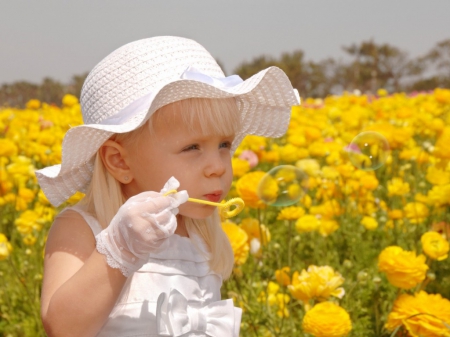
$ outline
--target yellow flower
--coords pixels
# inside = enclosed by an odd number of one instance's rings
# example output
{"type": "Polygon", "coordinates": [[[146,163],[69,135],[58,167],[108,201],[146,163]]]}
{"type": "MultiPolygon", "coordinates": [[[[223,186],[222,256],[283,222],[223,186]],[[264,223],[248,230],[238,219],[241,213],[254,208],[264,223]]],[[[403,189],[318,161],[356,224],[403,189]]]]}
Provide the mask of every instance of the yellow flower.
{"type": "Polygon", "coordinates": [[[401,159],[414,161],[418,163],[425,163],[429,161],[429,157],[428,153],[423,150],[422,148],[418,147],[413,147],[415,148],[410,148],[404,149],[400,152],[399,157],[401,159]]]}
{"type": "Polygon", "coordinates": [[[361,221],[361,224],[368,230],[373,230],[377,228],[378,226],[378,222],[372,217],[366,216],[365,215],[361,221]]]}
{"type": "Polygon", "coordinates": [[[428,192],[428,199],[430,203],[438,204],[436,205],[439,206],[447,204],[450,204],[450,183],[449,185],[445,185],[435,186],[430,190],[428,192]]]}
{"type": "Polygon", "coordinates": [[[317,206],[312,206],[310,209],[310,213],[315,215],[319,215],[325,218],[330,219],[343,213],[343,210],[336,199],[332,199],[334,200],[328,200],[322,204],[317,206]]]}
{"type": "Polygon", "coordinates": [[[78,100],[76,96],[69,94],[65,94],[62,100],[63,105],[69,107],[71,107],[77,104],[78,104],[78,100]]]}
{"type": "Polygon", "coordinates": [[[450,153],[448,150],[448,146],[450,139],[450,127],[446,126],[442,131],[439,137],[436,141],[433,153],[433,156],[444,159],[449,159],[450,157],[450,153]]]}
{"type": "Polygon", "coordinates": [[[14,185],[13,184],[11,181],[7,181],[5,180],[1,181],[1,172],[0,174],[0,195],[5,195],[9,193],[12,189],[14,185]]]}
{"type": "Polygon", "coordinates": [[[422,203],[418,202],[410,202],[412,203],[407,203],[404,208],[405,217],[409,219],[411,223],[419,223],[425,221],[429,214],[429,211],[426,205],[422,203]]]}
{"type": "Polygon", "coordinates": [[[31,234],[27,234],[23,239],[24,244],[29,245],[27,246],[32,246],[36,242],[37,238],[31,234]]]}
{"type": "Polygon", "coordinates": [[[437,102],[444,104],[449,104],[450,102],[450,90],[448,89],[436,88],[434,91],[434,96],[437,102]]]}
{"type": "Polygon", "coordinates": [[[247,173],[250,169],[250,165],[248,161],[246,160],[241,159],[237,158],[232,158],[233,176],[236,177],[240,177],[247,173]]]}
{"type": "Polygon", "coordinates": [[[317,337],[342,337],[347,335],[352,330],[352,326],[349,314],[343,308],[336,304],[331,302],[323,302],[315,305],[311,310],[307,311],[303,319],[302,325],[303,331],[317,337]]]}
{"type": "Polygon", "coordinates": [[[296,230],[300,233],[306,232],[310,232],[314,231],[318,229],[320,225],[320,222],[315,215],[304,215],[296,221],[296,230]]]}
{"type": "MultiPolygon", "coordinates": [[[[247,206],[253,208],[265,208],[266,206],[262,200],[258,196],[257,192],[258,186],[261,180],[265,176],[265,172],[259,171],[254,171],[246,174],[239,179],[236,184],[236,190],[238,194],[244,201],[247,206]]],[[[264,196],[271,197],[277,194],[278,190],[274,191],[269,188],[263,190],[264,196]]],[[[269,187],[278,188],[278,186],[274,180],[274,184],[268,184],[269,187]]]]}
{"type": "Polygon", "coordinates": [[[388,95],[388,91],[385,89],[381,88],[377,90],[377,94],[378,96],[383,97],[388,95]]]}
{"type": "Polygon", "coordinates": [[[305,133],[305,137],[309,140],[315,140],[319,139],[322,135],[322,131],[317,128],[313,127],[308,127],[304,129],[305,133]]]}
{"type": "Polygon", "coordinates": [[[246,232],[248,237],[247,241],[250,248],[250,252],[254,255],[258,255],[262,252],[261,245],[267,245],[268,242],[270,242],[271,236],[269,229],[263,224],[260,225],[258,220],[253,218],[246,218],[241,221],[240,228],[246,232]]]}
{"type": "Polygon", "coordinates": [[[270,163],[278,163],[280,160],[280,156],[278,151],[272,150],[270,151],[262,151],[261,154],[261,162],[270,163]]]}
{"type": "Polygon", "coordinates": [[[276,306],[278,309],[276,314],[280,317],[289,317],[289,312],[286,305],[290,300],[289,296],[285,294],[279,293],[280,286],[274,282],[270,281],[267,286],[267,296],[264,291],[259,294],[257,301],[260,302],[265,302],[271,306],[276,306]]]}
{"type": "Polygon", "coordinates": [[[355,170],[355,167],[352,165],[348,164],[344,164],[336,167],[342,177],[346,178],[350,178],[355,170]]]}
{"type": "Polygon", "coordinates": [[[260,225],[258,220],[253,218],[246,218],[242,220],[240,225],[242,229],[246,232],[248,236],[248,240],[251,241],[254,237],[261,241],[261,234],[262,236],[262,240],[263,244],[268,244],[266,243],[270,242],[271,237],[270,232],[268,228],[262,224],[260,225]]]}
{"type": "Polygon", "coordinates": [[[292,163],[299,159],[299,157],[298,153],[300,149],[297,147],[291,144],[286,144],[286,145],[280,148],[279,149],[280,159],[285,162],[292,163]]]}
{"type": "Polygon", "coordinates": [[[450,172],[445,171],[438,168],[434,166],[430,166],[427,170],[426,179],[429,182],[434,185],[445,185],[450,183],[450,172]]]}
{"type": "Polygon", "coordinates": [[[300,159],[302,160],[297,161],[295,165],[298,168],[309,176],[314,177],[316,177],[320,172],[320,165],[318,161],[314,159],[300,159]]]}
{"type": "Polygon", "coordinates": [[[4,234],[0,233],[0,260],[4,260],[9,257],[10,254],[13,248],[4,234]]]}
{"type": "Polygon", "coordinates": [[[6,139],[0,139],[0,156],[10,157],[15,156],[18,154],[18,148],[14,142],[10,140],[5,138],[6,139]]]}
{"type": "Polygon", "coordinates": [[[26,211],[20,214],[19,218],[16,219],[15,222],[17,229],[21,234],[30,234],[33,230],[33,229],[38,231],[41,230],[42,225],[39,220],[40,220],[40,218],[39,214],[32,210],[26,210],[26,211]]]}
{"type": "Polygon", "coordinates": [[[312,201],[311,197],[307,194],[306,194],[301,198],[300,203],[300,204],[306,207],[307,208],[311,207],[312,201]]]}
{"type": "Polygon", "coordinates": [[[305,145],[306,140],[305,137],[301,134],[296,133],[289,135],[287,139],[288,139],[288,143],[295,145],[293,146],[301,147],[305,145]]]}
{"type": "Polygon", "coordinates": [[[291,285],[288,288],[293,297],[304,302],[307,302],[311,299],[316,299],[320,301],[328,300],[327,299],[332,296],[342,298],[345,294],[345,290],[340,287],[344,282],[344,278],[338,273],[328,266],[323,266],[319,267],[312,265],[310,265],[307,271],[303,269],[300,275],[297,271],[293,273],[291,285]]]}
{"type": "Polygon", "coordinates": [[[340,176],[339,171],[335,168],[327,166],[323,166],[321,172],[322,170],[322,175],[324,178],[334,180],[339,178],[340,176]]]}
{"type": "Polygon", "coordinates": [[[284,208],[278,213],[277,220],[296,220],[303,216],[305,213],[304,209],[300,207],[296,206],[289,206],[291,207],[286,207],[284,208]]]}
{"type": "Polygon", "coordinates": [[[32,190],[24,187],[20,187],[18,192],[18,196],[23,199],[26,203],[29,203],[34,200],[35,194],[36,193],[32,190]]]}
{"type": "Polygon", "coordinates": [[[30,99],[26,104],[26,108],[31,110],[35,110],[40,108],[41,104],[41,102],[37,99],[30,99]]]}
{"type": "Polygon", "coordinates": [[[233,250],[235,262],[236,265],[241,265],[245,263],[248,257],[249,250],[248,239],[247,233],[234,223],[230,222],[222,222],[222,228],[228,237],[233,250]]]}
{"type": "Polygon", "coordinates": [[[428,197],[425,195],[421,193],[416,193],[414,197],[414,200],[418,202],[420,202],[424,204],[427,204],[428,202],[428,197]]]}
{"type": "Polygon", "coordinates": [[[67,200],[67,204],[68,203],[72,205],[78,203],[83,197],[84,199],[85,194],[81,192],[77,191],[67,200]]]}
{"type": "Polygon", "coordinates": [[[389,246],[381,252],[378,258],[378,267],[380,271],[385,272],[389,282],[395,286],[404,289],[410,289],[414,287],[425,279],[428,268],[425,262],[427,258],[423,255],[416,256],[415,252],[409,251],[404,251],[401,247],[395,246],[389,246]]]}
{"type": "Polygon", "coordinates": [[[392,310],[388,317],[385,327],[388,331],[392,331],[403,325],[408,332],[408,336],[418,337],[422,336],[433,337],[441,337],[450,336],[450,330],[448,327],[450,320],[450,301],[444,298],[439,294],[428,294],[421,290],[420,292],[413,295],[403,294],[396,299],[392,310]]]}
{"type": "Polygon", "coordinates": [[[311,156],[316,157],[325,157],[329,152],[327,147],[325,143],[317,141],[313,143],[308,147],[308,150],[311,156]]]}
{"type": "Polygon", "coordinates": [[[379,183],[377,179],[374,175],[365,174],[360,178],[360,182],[362,187],[368,190],[374,190],[378,187],[379,183]]]}
{"type": "Polygon", "coordinates": [[[287,317],[289,317],[289,311],[287,307],[288,302],[289,304],[290,298],[287,294],[279,293],[277,295],[276,293],[276,298],[278,307],[277,314],[280,318],[287,317]]]}
{"type": "Polygon", "coordinates": [[[388,196],[396,196],[394,195],[403,196],[409,193],[410,189],[409,184],[405,182],[400,178],[394,178],[388,182],[388,196]]]}
{"type": "Polygon", "coordinates": [[[388,211],[388,215],[389,219],[399,219],[403,218],[403,211],[398,209],[395,209],[388,211]]]}
{"type": "Polygon", "coordinates": [[[422,235],[421,240],[423,250],[426,255],[433,259],[440,261],[444,260],[448,257],[449,247],[449,243],[440,233],[431,231],[433,232],[427,232],[422,235]]]}
{"type": "Polygon", "coordinates": [[[320,221],[319,232],[320,234],[325,237],[336,231],[338,228],[339,230],[339,224],[334,220],[323,219],[320,221]]]}
{"type": "Polygon", "coordinates": [[[290,275],[290,268],[291,267],[287,266],[275,271],[275,277],[277,281],[280,285],[287,286],[291,284],[290,275]]]}
{"type": "Polygon", "coordinates": [[[42,190],[39,190],[38,195],[38,201],[42,204],[48,206],[50,205],[50,202],[49,201],[42,190]]]}

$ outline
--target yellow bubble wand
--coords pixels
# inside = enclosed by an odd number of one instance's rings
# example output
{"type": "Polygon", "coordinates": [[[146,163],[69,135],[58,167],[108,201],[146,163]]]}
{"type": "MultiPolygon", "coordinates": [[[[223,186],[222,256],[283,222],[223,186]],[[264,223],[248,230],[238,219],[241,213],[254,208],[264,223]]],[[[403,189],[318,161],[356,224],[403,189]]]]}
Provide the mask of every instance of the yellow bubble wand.
{"type": "MultiPolygon", "coordinates": [[[[240,198],[233,198],[229,200],[224,203],[220,203],[212,202],[204,200],[192,198],[188,198],[188,201],[213,206],[219,207],[219,213],[222,219],[234,217],[242,211],[245,205],[243,200],[240,198]],[[232,205],[235,207],[231,210],[232,205]]],[[[177,190],[173,189],[166,192],[163,196],[166,196],[170,194],[177,193],[177,190]]]]}

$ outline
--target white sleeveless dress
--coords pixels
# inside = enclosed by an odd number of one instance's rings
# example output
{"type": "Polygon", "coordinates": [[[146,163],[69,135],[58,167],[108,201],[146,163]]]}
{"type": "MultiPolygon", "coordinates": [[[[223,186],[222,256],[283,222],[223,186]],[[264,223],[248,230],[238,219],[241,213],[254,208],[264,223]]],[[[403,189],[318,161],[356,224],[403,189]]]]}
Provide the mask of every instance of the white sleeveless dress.
{"type": "MultiPolygon", "coordinates": [[[[188,238],[174,234],[167,239],[169,248],[155,254],[150,254],[148,262],[138,271],[129,277],[113,309],[97,337],[127,337],[190,336],[238,337],[242,312],[240,308],[234,307],[232,300],[221,300],[220,290],[222,283],[222,277],[211,270],[209,266],[210,252],[203,240],[198,235],[192,235],[188,238]]],[[[78,206],[69,208],[81,214],[92,230],[95,237],[102,229],[97,220],[78,206]]]]}

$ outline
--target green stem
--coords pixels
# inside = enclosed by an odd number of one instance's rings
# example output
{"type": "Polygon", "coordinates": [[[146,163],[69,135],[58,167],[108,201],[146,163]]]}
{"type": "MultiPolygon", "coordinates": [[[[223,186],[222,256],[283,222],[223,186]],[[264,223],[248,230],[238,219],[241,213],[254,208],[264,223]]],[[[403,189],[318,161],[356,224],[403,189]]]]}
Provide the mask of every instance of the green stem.
{"type": "Polygon", "coordinates": [[[288,228],[288,244],[287,242],[288,248],[288,257],[287,259],[289,268],[290,267],[292,267],[292,253],[291,249],[292,249],[291,245],[292,235],[292,225],[293,221],[291,220],[284,220],[287,222],[288,228]]]}
{"type": "Polygon", "coordinates": [[[40,318],[38,314],[38,308],[36,308],[35,301],[34,301],[28,288],[24,282],[22,282],[22,278],[19,272],[15,266],[12,260],[12,259],[11,255],[8,259],[8,261],[10,265],[20,284],[24,287],[25,293],[29,303],[30,303],[33,314],[35,316],[36,322],[40,322],[40,318]]]}
{"type": "MultiPolygon", "coordinates": [[[[249,315],[248,316],[250,320],[251,324],[251,329],[256,337],[259,337],[258,331],[257,330],[256,325],[253,319],[253,315],[251,311],[248,311],[249,315]]],[[[243,293],[242,288],[238,279],[234,276],[233,278],[235,282],[236,286],[238,290],[241,295],[241,297],[243,293]]]]}

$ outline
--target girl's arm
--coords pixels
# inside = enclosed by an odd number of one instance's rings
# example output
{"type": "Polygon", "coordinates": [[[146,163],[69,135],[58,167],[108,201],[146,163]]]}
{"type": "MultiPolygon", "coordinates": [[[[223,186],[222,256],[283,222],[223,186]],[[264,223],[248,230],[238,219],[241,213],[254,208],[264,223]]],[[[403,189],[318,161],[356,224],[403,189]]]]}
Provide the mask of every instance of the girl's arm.
{"type": "Polygon", "coordinates": [[[63,215],[57,218],[50,231],[47,239],[44,263],[44,276],[41,301],[41,313],[43,324],[48,336],[94,336],[98,333],[111,311],[125,283],[126,279],[119,269],[114,269],[108,266],[105,256],[97,252],[95,248],[95,239],[91,229],[82,217],[74,211],[66,211],[63,215]]]}

